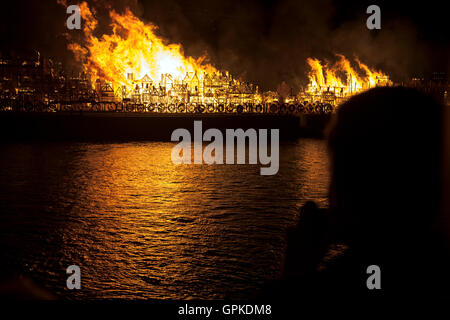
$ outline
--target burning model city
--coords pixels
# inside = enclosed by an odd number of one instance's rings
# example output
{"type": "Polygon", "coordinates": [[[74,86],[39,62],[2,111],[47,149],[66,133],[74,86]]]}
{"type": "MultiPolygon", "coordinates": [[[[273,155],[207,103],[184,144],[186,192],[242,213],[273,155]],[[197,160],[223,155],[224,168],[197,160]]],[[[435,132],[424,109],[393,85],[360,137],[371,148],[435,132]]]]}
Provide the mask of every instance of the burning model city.
{"type": "Polygon", "coordinates": [[[18,0],[7,2],[0,16],[0,221],[0,296],[5,300],[61,299],[69,301],[142,300],[155,319],[196,316],[266,315],[276,319],[290,319],[313,300],[319,303],[318,311],[343,297],[343,306],[359,297],[378,303],[384,298],[397,298],[447,297],[449,288],[450,200],[450,116],[449,47],[445,11],[431,3],[421,6],[384,2],[373,5],[330,0],[213,1],[209,0],[54,0],[50,1],[18,0]],[[169,309],[160,318],[150,309],[160,303],[169,309]]]}
{"type": "Polygon", "coordinates": [[[306,59],[310,68],[308,86],[296,94],[284,83],[275,91],[261,92],[257,85],[233,78],[229,72],[218,70],[203,57],[196,59],[184,55],[182,47],[177,44],[169,44],[155,34],[156,27],[139,20],[129,9],[122,14],[110,10],[112,33],[97,37],[93,34],[99,24],[94,13],[84,1],[80,6],[83,23],[83,43],[72,41],[68,47],[82,66],[83,72],[76,76],[68,76],[63,73],[62,67],[38,55],[33,60],[0,61],[0,109],[5,110],[50,111],[118,111],[180,113],[186,112],[193,113],[319,113],[332,112],[342,101],[355,94],[376,86],[393,85],[387,74],[374,70],[355,58],[353,65],[344,55],[336,55],[338,61],[333,64],[313,58],[306,59]]]}

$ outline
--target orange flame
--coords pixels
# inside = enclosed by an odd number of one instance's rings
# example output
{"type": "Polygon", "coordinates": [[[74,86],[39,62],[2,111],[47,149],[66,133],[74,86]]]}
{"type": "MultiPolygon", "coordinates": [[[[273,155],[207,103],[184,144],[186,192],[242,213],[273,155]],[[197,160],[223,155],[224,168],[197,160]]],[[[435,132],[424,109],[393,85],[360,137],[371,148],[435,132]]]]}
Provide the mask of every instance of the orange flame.
{"type": "Polygon", "coordinates": [[[124,86],[129,90],[133,90],[133,80],[138,80],[148,76],[154,84],[159,84],[163,76],[168,74],[175,79],[183,80],[188,74],[191,78],[196,75],[199,80],[203,79],[204,75],[218,72],[212,65],[204,64],[205,56],[198,59],[184,56],[182,47],[177,44],[167,44],[155,34],[156,27],[151,24],[146,24],[140,20],[128,9],[122,15],[114,11],[110,11],[112,34],[106,34],[98,38],[93,34],[98,24],[95,16],[95,12],[91,11],[86,2],[80,4],[81,13],[83,20],[83,31],[85,38],[85,44],[71,43],[68,48],[74,52],[76,59],[82,63],[85,72],[90,75],[93,83],[98,79],[112,83],[115,89],[124,86]]]}
{"type": "Polygon", "coordinates": [[[349,60],[342,55],[336,54],[339,59],[333,66],[329,67],[327,63],[322,64],[320,60],[308,57],[307,62],[311,69],[308,75],[309,81],[307,92],[314,94],[319,94],[325,91],[333,90],[334,92],[338,92],[341,97],[348,96],[371,88],[377,86],[381,86],[390,85],[391,83],[388,76],[382,72],[371,69],[357,58],[355,60],[362,72],[359,72],[353,68],[349,60]]]}

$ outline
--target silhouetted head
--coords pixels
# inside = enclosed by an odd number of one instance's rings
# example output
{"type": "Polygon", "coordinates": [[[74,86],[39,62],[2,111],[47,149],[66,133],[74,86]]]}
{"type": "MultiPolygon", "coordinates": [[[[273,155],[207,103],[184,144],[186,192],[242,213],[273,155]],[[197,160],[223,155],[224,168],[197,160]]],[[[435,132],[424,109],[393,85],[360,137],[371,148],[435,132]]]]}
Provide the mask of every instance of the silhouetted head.
{"type": "Polygon", "coordinates": [[[385,249],[419,242],[429,235],[439,211],[441,191],[440,177],[441,167],[441,119],[442,107],[431,98],[415,90],[401,87],[374,88],[354,97],[339,107],[329,133],[329,145],[331,156],[332,181],[330,191],[330,202],[335,214],[333,221],[344,239],[356,245],[378,247],[385,249]]]}

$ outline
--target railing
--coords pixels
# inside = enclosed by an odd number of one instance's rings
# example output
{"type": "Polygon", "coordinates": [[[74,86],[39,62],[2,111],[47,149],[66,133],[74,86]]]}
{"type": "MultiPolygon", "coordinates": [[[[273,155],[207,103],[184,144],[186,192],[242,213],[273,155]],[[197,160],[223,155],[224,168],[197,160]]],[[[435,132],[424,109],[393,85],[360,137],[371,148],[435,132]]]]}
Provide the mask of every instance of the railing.
{"type": "Polygon", "coordinates": [[[0,111],[39,112],[78,112],[82,111],[91,112],[126,112],[149,113],[165,113],[172,114],[193,113],[224,114],[222,113],[237,114],[292,114],[315,113],[330,113],[334,111],[334,107],[331,103],[309,102],[302,103],[298,102],[286,104],[277,102],[256,104],[252,103],[237,104],[229,103],[212,103],[208,104],[196,103],[137,103],[130,100],[125,100],[120,102],[110,101],[100,101],[85,99],[81,100],[61,101],[44,100],[36,101],[24,99],[10,98],[0,98],[0,111]]]}

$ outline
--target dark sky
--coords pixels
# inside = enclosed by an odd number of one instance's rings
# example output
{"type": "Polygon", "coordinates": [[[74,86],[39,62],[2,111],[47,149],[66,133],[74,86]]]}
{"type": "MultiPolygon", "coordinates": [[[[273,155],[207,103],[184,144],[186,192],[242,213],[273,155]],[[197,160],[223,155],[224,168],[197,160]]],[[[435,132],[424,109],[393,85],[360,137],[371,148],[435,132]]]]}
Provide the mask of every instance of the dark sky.
{"type": "MultiPolygon", "coordinates": [[[[158,33],[171,42],[181,43],[188,55],[199,56],[207,52],[211,63],[220,69],[226,69],[236,76],[243,76],[245,80],[261,85],[265,89],[274,89],[279,82],[286,81],[295,87],[305,82],[307,69],[305,59],[310,56],[333,60],[334,53],[341,53],[349,57],[357,54],[363,62],[387,72],[396,80],[400,81],[416,75],[427,75],[433,71],[449,71],[449,25],[445,2],[428,1],[417,4],[411,1],[376,1],[291,0],[241,1],[225,0],[221,1],[205,0],[116,0],[112,1],[90,0],[89,4],[97,9],[100,20],[107,26],[107,6],[121,10],[128,5],[142,20],[150,21],[159,27],[158,33]],[[371,31],[366,28],[366,7],[371,4],[380,5],[382,20],[381,30],[371,31]]],[[[37,1],[19,0],[9,2],[2,6],[0,17],[1,51],[5,54],[15,51],[38,49],[42,54],[62,60],[69,66],[75,66],[71,53],[66,50],[67,42],[63,34],[68,31],[64,25],[67,16],[64,8],[53,0],[37,1]]],[[[77,2],[68,0],[69,5],[77,2]]]]}

